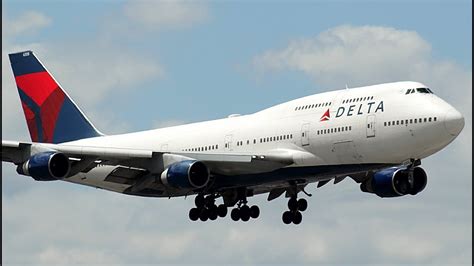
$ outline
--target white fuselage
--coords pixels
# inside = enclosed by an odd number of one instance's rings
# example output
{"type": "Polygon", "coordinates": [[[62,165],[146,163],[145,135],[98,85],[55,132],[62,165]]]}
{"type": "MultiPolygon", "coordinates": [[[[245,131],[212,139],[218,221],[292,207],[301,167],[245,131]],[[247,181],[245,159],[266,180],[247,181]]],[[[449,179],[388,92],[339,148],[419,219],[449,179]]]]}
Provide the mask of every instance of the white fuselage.
{"type": "MultiPolygon", "coordinates": [[[[463,128],[464,121],[460,113],[443,100],[431,93],[417,92],[406,94],[408,89],[427,88],[423,84],[416,82],[397,82],[371,86],[327,92],[301,98],[277,105],[253,114],[232,117],[216,120],[133,133],[84,139],[67,143],[69,145],[93,146],[152,150],[159,152],[191,153],[240,154],[268,154],[275,150],[306,151],[295,156],[295,164],[288,167],[332,165],[382,163],[399,164],[412,158],[417,159],[424,158],[440,150],[451,142],[463,128]],[[329,117],[324,116],[329,109],[329,117]]],[[[107,184],[98,178],[81,182],[81,177],[71,181],[118,191],[127,187],[123,185],[107,184]]]]}

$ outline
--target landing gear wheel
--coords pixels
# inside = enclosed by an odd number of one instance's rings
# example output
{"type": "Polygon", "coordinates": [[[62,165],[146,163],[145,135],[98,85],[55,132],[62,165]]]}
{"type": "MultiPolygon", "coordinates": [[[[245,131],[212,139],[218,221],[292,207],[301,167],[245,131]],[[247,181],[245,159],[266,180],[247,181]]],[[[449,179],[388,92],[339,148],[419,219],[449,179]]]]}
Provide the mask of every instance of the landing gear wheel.
{"type": "Polygon", "coordinates": [[[218,216],[217,212],[217,208],[214,210],[215,209],[209,210],[209,215],[208,215],[210,220],[216,220],[218,216]]]}
{"type": "Polygon", "coordinates": [[[302,220],[302,216],[301,212],[298,211],[294,213],[293,216],[293,220],[292,218],[293,223],[297,225],[298,224],[300,224],[302,220]]]}
{"type": "Polygon", "coordinates": [[[250,206],[250,217],[254,219],[258,218],[260,213],[259,207],[255,205],[254,204],[251,208],[250,206]]]}
{"type": "Polygon", "coordinates": [[[218,206],[217,209],[217,213],[219,217],[225,217],[227,215],[228,209],[227,211],[227,206],[226,206],[223,204],[222,204],[218,206]]]}
{"type": "Polygon", "coordinates": [[[207,208],[209,211],[209,213],[216,213],[217,216],[217,207],[216,205],[212,205],[207,208]]]}
{"type": "Polygon", "coordinates": [[[200,195],[197,195],[195,198],[195,203],[196,207],[200,209],[204,207],[205,203],[205,199],[204,196],[200,195]]]}
{"type": "Polygon", "coordinates": [[[239,209],[235,208],[233,209],[232,209],[231,213],[231,217],[233,221],[238,221],[240,218],[240,213],[239,209]]]}
{"type": "Polygon", "coordinates": [[[293,218],[293,213],[289,211],[285,211],[282,216],[282,219],[285,224],[290,224],[292,222],[293,218]]]}
{"type": "Polygon", "coordinates": [[[250,219],[250,208],[246,205],[245,205],[240,208],[240,214],[242,221],[246,222],[247,221],[250,219]]]}
{"type": "Polygon", "coordinates": [[[306,200],[304,199],[299,199],[297,202],[299,212],[300,211],[304,211],[306,210],[308,205],[306,200]]]}
{"type": "Polygon", "coordinates": [[[288,206],[289,210],[294,211],[296,211],[298,208],[298,203],[296,197],[292,197],[288,202],[288,206]]]}
{"type": "Polygon", "coordinates": [[[189,216],[190,220],[195,221],[197,221],[199,219],[200,215],[200,210],[197,208],[191,208],[189,212],[189,216]]]}
{"type": "Polygon", "coordinates": [[[199,219],[202,221],[207,221],[209,217],[209,211],[206,209],[202,209],[200,213],[199,219]]]}

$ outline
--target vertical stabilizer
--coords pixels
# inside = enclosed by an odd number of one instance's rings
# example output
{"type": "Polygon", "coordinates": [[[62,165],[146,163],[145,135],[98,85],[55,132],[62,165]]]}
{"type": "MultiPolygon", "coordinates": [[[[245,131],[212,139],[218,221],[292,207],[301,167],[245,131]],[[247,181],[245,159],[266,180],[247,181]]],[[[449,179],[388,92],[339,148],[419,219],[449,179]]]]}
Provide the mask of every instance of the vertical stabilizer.
{"type": "Polygon", "coordinates": [[[31,138],[33,142],[54,143],[59,143],[98,136],[102,135],[92,124],[62,88],[58,83],[31,51],[27,51],[18,53],[9,54],[11,64],[21,101],[31,138]]]}

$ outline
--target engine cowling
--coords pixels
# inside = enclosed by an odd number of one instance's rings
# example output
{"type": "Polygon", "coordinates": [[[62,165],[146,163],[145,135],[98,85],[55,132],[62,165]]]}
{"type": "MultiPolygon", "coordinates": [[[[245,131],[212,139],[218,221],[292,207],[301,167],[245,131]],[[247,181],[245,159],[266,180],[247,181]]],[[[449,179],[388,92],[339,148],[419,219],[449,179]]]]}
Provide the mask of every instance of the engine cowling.
{"type": "Polygon", "coordinates": [[[70,171],[70,165],[69,158],[65,155],[61,153],[50,151],[44,152],[35,154],[29,158],[29,160],[22,164],[17,167],[17,172],[20,174],[30,176],[38,181],[52,181],[61,179],[67,177],[70,171]]]}
{"type": "Polygon", "coordinates": [[[425,171],[420,167],[415,167],[413,170],[413,182],[410,184],[409,175],[409,170],[405,168],[391,167],[377,172],[369,179],[361,184],[360,188],[363,192],[374,193],[380,197],[396,197],[403,196],[408,194],[415,195],[420,192],[426,187],[427,181],[427,176],[425,171]]]}
{"type": "Polygon", "coordinates": [[[201,188],[207,185],[210,179],[210,174],[208,169],[206,165],[200,161],[192,160],[184,160],[170,165],[169,167],[162,172],[161,176],[161,180],[163,184],[176,188],[201,188]]]}

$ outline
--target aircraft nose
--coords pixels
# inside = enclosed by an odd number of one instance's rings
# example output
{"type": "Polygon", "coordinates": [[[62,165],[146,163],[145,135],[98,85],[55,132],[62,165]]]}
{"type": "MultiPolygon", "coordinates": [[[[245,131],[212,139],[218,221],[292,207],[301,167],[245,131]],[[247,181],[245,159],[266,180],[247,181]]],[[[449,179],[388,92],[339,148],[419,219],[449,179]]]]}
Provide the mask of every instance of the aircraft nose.
{"type": "Polygon", "coordinates": [[[444,122],[447,132],[453,136],[457,136],[462,130],[465,124],[464,118],[460,112],[453,108],[446,112],[444,122]]]}

